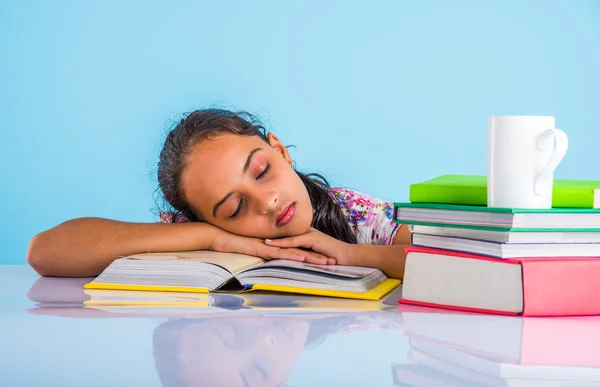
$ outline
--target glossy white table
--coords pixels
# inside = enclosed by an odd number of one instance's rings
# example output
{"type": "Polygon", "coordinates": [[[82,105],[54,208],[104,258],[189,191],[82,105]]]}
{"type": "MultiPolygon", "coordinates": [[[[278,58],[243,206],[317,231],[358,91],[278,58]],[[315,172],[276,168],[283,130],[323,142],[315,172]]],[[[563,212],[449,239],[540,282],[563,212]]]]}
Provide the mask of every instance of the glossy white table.
{"type": "Polygon", "coordinates": [[[382,303],[370,303],[366,311],[364,303],[334,302],[328,299],[312,302],[313,298],[289,296],[257,296],[242,303],[235,297],[210,298],[213,306],[168,306],[140,307],[109,305],[94,308],[84,305],[90,298],[80,287],[89,279],[40,278],[28,266],[0,266],[0,386],[131,386],[400,386],[559,386],[600,385],[600,317],[537,319],[470,314],[415,307],[398,307],[399,288],[382,303]]]}

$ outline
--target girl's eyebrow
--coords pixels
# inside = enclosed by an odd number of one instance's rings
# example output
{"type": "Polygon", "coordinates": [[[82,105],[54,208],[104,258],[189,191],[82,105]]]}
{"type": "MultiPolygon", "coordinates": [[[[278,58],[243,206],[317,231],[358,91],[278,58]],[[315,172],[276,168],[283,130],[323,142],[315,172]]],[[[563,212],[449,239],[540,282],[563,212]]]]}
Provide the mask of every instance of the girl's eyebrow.
{"type": "Polygon", "coordinates": [[[243,172],[246,173],[250,165],[253,155],[257,152],[263,149],[261,148],[260,147],[255,149],[250,152],[243,169],[243,172]]]}
{"type": "MultiPolygon", "coordinates": [[[[243,168],[244,175],[247,171],[251,163],[253,155],[257,152],[262,150],[263,148],[259,147],[252,150],[249,154],[243,168]]],[[[215,218],[218,210],[221,205],[234,193],[230,192],[222,198],[219,202],[217,202],[213,208],[213,218],[215,218]]]]}

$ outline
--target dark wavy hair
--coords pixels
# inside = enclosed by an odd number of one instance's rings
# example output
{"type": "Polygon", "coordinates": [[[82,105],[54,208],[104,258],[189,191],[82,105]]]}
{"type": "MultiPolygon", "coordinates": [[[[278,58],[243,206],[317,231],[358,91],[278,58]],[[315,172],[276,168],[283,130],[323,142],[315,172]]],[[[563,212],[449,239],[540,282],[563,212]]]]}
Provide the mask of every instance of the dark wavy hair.
{"type": "MultiPolygon", "coordinates": [[[[246,112],[236,112],[220,109],[204,109],[194,111],[181,120],[167,135],[160,153],[158,165],[158,183],[164,199],[173,209],[176,214],[182,214],[192,221],[198,221],[183,197],[181,186],[181,178],[187,157],[195,145],[203,140],[224,134],[233,134],[243,136],[257,136],[268,143],[266,130],[256,117],[246,112]]],[[[346,220],[339,206],[333,201],[328,192],[330,185],[324,177],[316,173],[305,174],[298,171],[294,168],[306,188],[315,212],[313,218],[312,227],[339,240],[351,243],[357,243],[356,237],[346,220]]]]}

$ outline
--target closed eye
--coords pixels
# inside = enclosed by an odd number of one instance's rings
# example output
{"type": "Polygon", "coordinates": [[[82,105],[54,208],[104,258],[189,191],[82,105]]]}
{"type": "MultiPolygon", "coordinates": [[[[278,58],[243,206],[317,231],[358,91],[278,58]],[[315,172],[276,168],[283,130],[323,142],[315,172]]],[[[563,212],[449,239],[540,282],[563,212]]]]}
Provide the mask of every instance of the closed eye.
{"type": "Polygon", "coordinates": [[[263,379],[267,379],[268,377],[268,373],[264,367],[257,361],[254,358],[252,361],[253,365],[263,378],[263,379]]]}
{"type": "MultiPolygon", "coordinates": [[[[235,211],[229,218],[231,219],[235,219],[240,213],[243,208],[244,203],[244,199],[241,199],[238,206],[235,211]]],[[[271,166],[268,162],[267,165],[263,171],[258,175],[257,174],[256,180],[260,180],[265,177],[270,170],[271,166]]]]}
{"type": "Polygon", "coordinates": [[[241,212],[244,200],[242,199],[241,199],[237,208],[233,214],[229,217],[231,219],[236,218],[239,214],[241,212]]]}
{"type": "Polygon", "coordinates": [[[256,177],[256,180],[259,180],[263,178],[269,171],[271,166],[270,167],[270,163],[267,163],[267,165],[263,171],[256,177]]]}

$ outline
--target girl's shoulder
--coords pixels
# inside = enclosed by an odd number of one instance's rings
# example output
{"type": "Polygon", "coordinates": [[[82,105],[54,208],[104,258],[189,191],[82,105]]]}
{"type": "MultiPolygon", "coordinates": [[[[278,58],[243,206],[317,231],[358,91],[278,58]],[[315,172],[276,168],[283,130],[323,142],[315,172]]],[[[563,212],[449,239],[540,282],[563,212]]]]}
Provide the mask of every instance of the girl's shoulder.
{"type": "Polygon", "coordinates": [[[392,202],[386,201],[375,197],[352,189],[339,187],[333,187],[329,189],[329,193],[334,201],[342,210],[346,210],[355,221],[365,222],[369,220],[368,215],[373,214],[381,215],[388,220],[393,220],[394,207],[392,202]]]}
{"type": "Polygon", "coordinates": [[[389,219],[392,219],[393,213],[393,203],[372,196],[352,189],[340,187],[333,187],[329,189],[329,194],[338,205],[345,208],[372,207],[377,207],[381,209],[389,219]]]}
{"type": "Polygon", "coordinates": [[[182,214],[178,214],[174,212],[160,210],[159,212],[159,216],[160,222],[165,223],[182,223],[189,222],[189,220],[186,216],[182,214]]]}
{"type": "Polygon", "coordinates": [[[348,222],[355,232],[359,243],[367,244],[388,245],[393,243],[400,224],[393,222],[393,214],[394,210],[393,203],[356,190],[340,187],[333,187],[329,189],[329,194],[335,203],[340,207],[348,222]]]}
{"type": "Polygon", "coordinates": [[[387,314],[383,315],[357,315],[352,321],[345,324],[333,333],[354,333],[359,331],[380,330],[404,330],[404,324],[401,315],[392,315],[387,314]]]}

